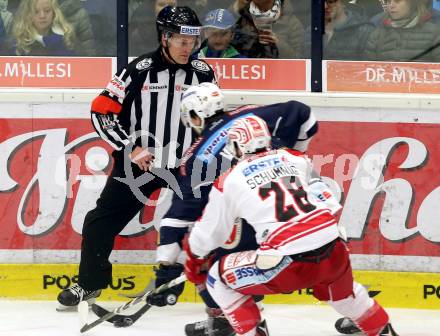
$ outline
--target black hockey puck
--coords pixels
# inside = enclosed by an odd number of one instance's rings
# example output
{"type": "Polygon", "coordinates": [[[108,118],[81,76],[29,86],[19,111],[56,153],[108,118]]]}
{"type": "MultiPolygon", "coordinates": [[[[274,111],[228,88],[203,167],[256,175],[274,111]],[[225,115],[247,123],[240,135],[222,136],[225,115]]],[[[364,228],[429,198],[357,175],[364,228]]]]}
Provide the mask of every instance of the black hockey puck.
{"type": "Polygon", "coordinates": [[[123,317],[125,318],[121,318],[114,321],[113,324],[116,328],[123,328],[131,326],[134,323],[132,319],[128,317],[123,317]]]}

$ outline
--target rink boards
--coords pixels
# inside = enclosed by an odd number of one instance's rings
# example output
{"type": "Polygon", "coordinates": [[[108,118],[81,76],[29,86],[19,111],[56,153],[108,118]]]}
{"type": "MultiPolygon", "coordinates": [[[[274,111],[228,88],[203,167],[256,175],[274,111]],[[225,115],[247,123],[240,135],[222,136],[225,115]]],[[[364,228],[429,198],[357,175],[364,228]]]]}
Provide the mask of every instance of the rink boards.
{"type": "MultiPolygon", "coordinates": [[[[320,123],[319,135],[312,142],[309,153],[315,167],[332,187],[344,206],[338,217],[339,224],[345,228],[349,239],[354,269],[367,271],[356,271],[357,279],[375,293],[378,300],[387,306],[439,309],[440,305],[440,206],[440,181],[437,173],[440,162],[439,140],[440,120],[440,99],[407,99],[403,97],[380,98],[351,96],[335,97],[331,95],[295,97],[257,92],[244,95],[228,93],[229,104],[265,103],[297,99],[311,105],[320,123]]],[[[0,296],[21,299],[54,299],[61,288],[67,287],[74,281],[80,256],[82,224],[86,214],[94,205],[106,181],[111,160],[110,149],[95,133],[89,121],[90,94],[70,94],[61,91],[40,98],[34,93],[4,93],[0,107],[0,215],[2,228],[0,232],[0,296]]],[[[111,262],[116,264],[112,289],[105,291],[103,299],[118,299],[117,294],[141,291],[153,274],[149,265],[153,264],[157,237],[156,230],[170,199],[159,194],[157,203],[145,207],[144,211],[134,218],[116,240],[111,262]]],[[[309,290],[298,293],[269,297],[267,302],[290,303],[314,303],[309,290]]],[[[197,300],[194,288],[189,285],[182,299],[189,302],[197,300]]]]}
{"type": "MultiPolygon", "coordinates": [[[[430,309],[440,309],[440,274],[436,273],[362,271],[355,271],[355,279],[367,287],[371,295],[386,307],[430,309]]],[[[77,281],[76,273],[78,268],[76,264],[49,264],[45,265],[19,264],[0,264],[0,299],[9,298],[7,299],[55,300],[60,290],[65,288],[77,281]]],[[[148,283],[153,276],[152,265],[124,265],[114,265],[112,286],[104,291],[100,299],[104,301],[111,300],[126,300],[117,295],[122,293],[126,294],[140,292],[148,283]]],[[[265,303],[300,304],[321,304],[313,298],[311,288],[284,295],[274,295],[266,297],[265,303]]],[[[179,301],[186,302],[200,302],[193,284],[187,283],[184,293],[179,301]]]]}

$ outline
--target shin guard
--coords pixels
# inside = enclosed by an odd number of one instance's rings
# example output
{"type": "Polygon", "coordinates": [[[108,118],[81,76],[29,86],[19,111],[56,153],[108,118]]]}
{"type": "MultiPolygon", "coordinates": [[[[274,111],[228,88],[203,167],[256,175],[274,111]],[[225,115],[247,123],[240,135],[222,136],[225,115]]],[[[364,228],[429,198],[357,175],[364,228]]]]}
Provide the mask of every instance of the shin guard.
{"type": "Polygon", "coordinates": [[[247,299],[237,306],[231,308],[224,311],[226,316],[230,323],[233,327],[237,334],[241,335],[246,334],[254,329],[255,330],[261,319],[260,311],[258,307],[255,303],[252,297],[247,297],[247,299]]]}
{"type": "Polygon", "coordinates": [[[364,314],[354,321],[357,326],[368,336],[378,336],[382,330],[386,327],[389,321],[389,317],[385,310],[375,301],[374,302],[373,306],[364,313],[364,314]]]}

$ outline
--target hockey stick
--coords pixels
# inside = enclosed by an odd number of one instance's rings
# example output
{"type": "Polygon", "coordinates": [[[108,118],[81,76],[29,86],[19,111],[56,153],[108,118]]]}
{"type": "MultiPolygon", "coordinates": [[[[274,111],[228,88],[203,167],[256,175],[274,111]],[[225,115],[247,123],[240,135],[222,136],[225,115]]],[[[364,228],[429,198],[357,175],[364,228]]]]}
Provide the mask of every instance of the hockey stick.
{"type": "Polygon", "coordinates": [[[118,314],[130,308],[147,299],[151,295],[159,294],[170,288],[179,284],[183,282],[187,279],[185,274],[182,275],[175,279],[149,292],[145,293],[145,294],[127,302],[123,305],[116,308],[112,311],[94,321],[89,324],[85,322],[87,318],[88,308],[88,303],[85,301],[81,301],[78,307],[78,311],[80,315],[80,319],[82,326],[79,332],[83,333],[108,320],[118,314]]]}
{"type": "MultiPolygon", "coordinates": [[[[146,302],[139,310],[134,313],[130,315],[120,315],[118,314],[107,320],[107,322],[112,323],[116,328],[128,327],[135,323],[138,319],[148,311],[152,307],[146,302]]],[[[134,294],[117,294],[120,296],[131,299],[141,296],[154,289],[154,281],[150,281],[146,288],[139,292],[134,294]]],[[[97,304],[92,304],[91,307],[92,311],[100,318],[104,316],[110,312],[110,311],[102,307],[97,304]]]]}
{"type": "MultiPolygon", "coordinates": [[[[145,303],[139,310],[134,313],[130,315],[119,315],[119,313],[106,321],[112,323],[115,327],[119,328],[128,327],[135,323],[138,319],[146,313],[152,306],[147,303],[145,303]]],[[[92,311],[100,318],[104,316],[110,312],[110,311],[96,304],[92,304],[92,311]]]]}
{"type": "Polygon", "coordinates": [[[130,294],[126,294],[122,293],[118,294],[119,296],[124,297],[129,299],[133,299],[137,297],[141,296],[150,291],[154,289],[154,280],[151,280],[149,284],[141,291],[136,293],[130,294]]]}

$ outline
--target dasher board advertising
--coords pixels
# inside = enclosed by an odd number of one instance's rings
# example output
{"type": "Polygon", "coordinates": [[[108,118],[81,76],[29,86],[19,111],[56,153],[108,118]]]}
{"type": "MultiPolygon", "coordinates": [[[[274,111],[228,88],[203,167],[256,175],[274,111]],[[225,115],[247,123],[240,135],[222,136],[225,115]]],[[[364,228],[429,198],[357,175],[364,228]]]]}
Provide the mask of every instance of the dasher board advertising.
{"type": "Polygon", "coordinates": [[[299,91],[310,91],[310,60],[267,59],[224,59],[209,58],[204,60],[211,65],[215,72],[221,88],[226,89],[257,90],[299,91]]]}
{"type": "Polygon", "coordinates": [[[410,63],[388,62],[362,62],[340,61],[324,61],[323,72],[324,70],[324,92],[366,92],[389,93],[406,93],[429,94],[436,94],[440,93],[440,64],[436,63],[410,63]]]}
{"type": "MultiPolygon", "coordinates": [[[[338,216],[339,224],[344,227],[350,240],[350,248],[355,257],[365,257],[361,265],[368,269],[406,270],[432,272],[440,260],[440,227],[437,222],[440,217],[440,181],[436,174],[440,161],[438,146],[439,122],[432,122],[427,118],[402,120],[405,111],[383,109],[383,118],[379,115],[368,117],[369,111],[359,108],[341,110],[327,106],[317,114],[320,124],[319,132],[312,142],[308,153],[316,169],[325,179],[340,198],[344,208],[338,216]],[[338,114],[339,121],[330,119],[338,114]]],[[[25,262],[78,262],[83,221],[87,212],[94,207],[107,178],[112,162],[110,147],[96,135],[88,118],[87,104],[73,105],[84,118],[74,118],[53,112],[52,116],[40,106],[41,115],[37,113],[36,105],[25,107],[21,116],[0,118],[0,213],[2,220],[0,235],[0,263],[25,262]],[[26,116],[25,110],[34,111],[26,116]]],[[[136,215],[116,240],[115,249],[119,261],[145,262],[141,257],[154,255],[157,239],[156,227],[169,204],[169,193],[163,191],[154,195],[141,214],[136,215]],[[137,257],[123,258],[126,253],[137,257]]],[[[66,103],[51,108],[67,110],[66,103]]]]}
{"type": "Polygon", "coordinates": [[[94,88],[104,88],[111,77],[113,70],[113,59],[109,57],[83,57],[79,58],[65,57],[6,57],[0,56],[0,87],[21,88],[81,88],[85,89],[94,88]]]}

